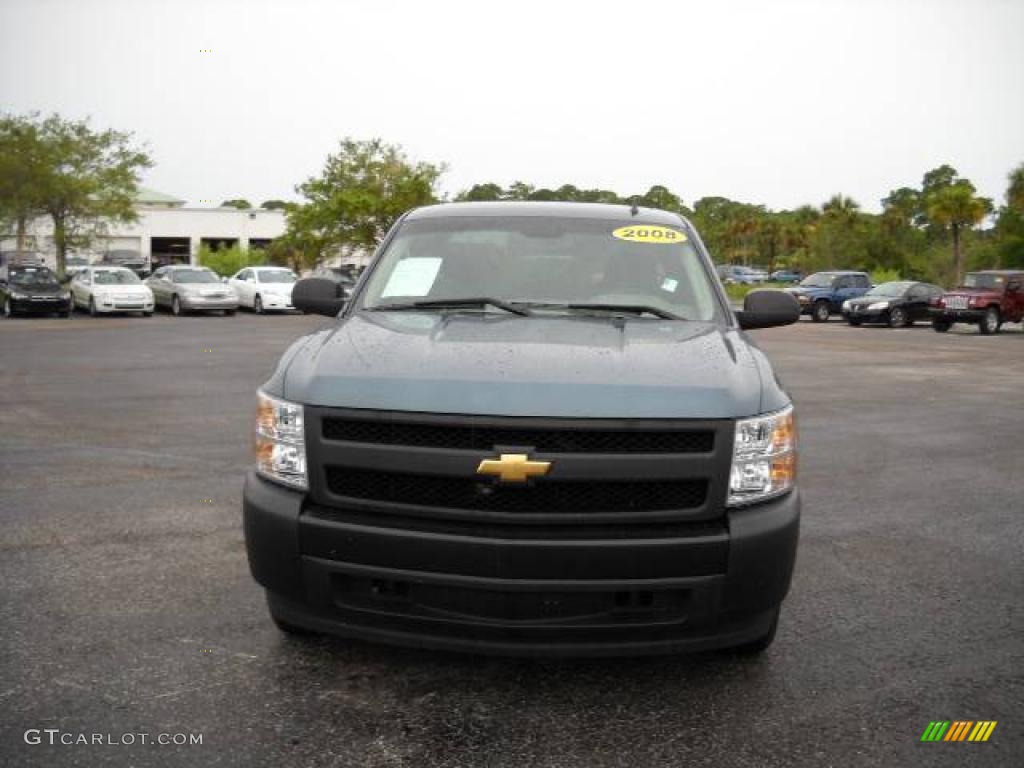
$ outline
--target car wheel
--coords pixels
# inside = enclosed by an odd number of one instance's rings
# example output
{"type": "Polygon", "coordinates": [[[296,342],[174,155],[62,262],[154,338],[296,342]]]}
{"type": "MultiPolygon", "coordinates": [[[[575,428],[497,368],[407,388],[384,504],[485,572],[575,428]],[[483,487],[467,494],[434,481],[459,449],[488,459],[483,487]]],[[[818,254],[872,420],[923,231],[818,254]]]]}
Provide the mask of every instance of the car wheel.
{"type": "Polygon", "coordinates": [[[256,295],[254,299],[253,309],[256,314],[263,314],[264,310],[262,300],[260,296],[256,295]]]}
{"type": "Polygon", "coordinates": [[[831,313],[828,303],[825,301],[819,301],[814,304],[812,315],[812,320],[815,322],[824,322],[828,321],[831,313]]]}
{"type": "Polygon", "coordinates": [[[225,310],[225,315],[228,316],[233,316],[236,314],[236,310],[225,310]]]}
{"type": "Polygon", "coordinates": [[[907,324],[907,316],[905,310],[899,307],[895,307],[890,310],[888,320],[888,324],[890,328],[894,328],[904,326],[907,324]]]}
{"type": "Polygon", "coordinates": [[[780,609],[776,609],[775,613],[768,631],[760,637],[729,649],[727,651],[734,654],[753,656],[759,655],[768,649],[772,644],[776,636],[779,619],[780,609]]]}
{"type": "Polygon", "coordinates": [[[141,314],[145,317],[151,317],[153,316],[153,312],[151,311],[145,311],[141,314]]]}
{"type": "Polygon", "coordinates": [[[178,316],[182,315],[182,309],[178,295],[173,295],[171,303],[171,311],[173,315],[178,316]]]}
{"type": "Polygon", "coordinates": [[[3,306],[3,318],[10,318],[14,316],[14,312],[12,304],[10,298],[5,298],[3,306]]]}
{"type": "Polygon", "coordinates": [[[933,329],[937,332],[942,333],[948,332],[951,326],[950,322],[946,320],[934,319],[932,322],[933,329]]]}
{"type": "Polygon", "coordinates": [[[850,326],[857,327],[859,327],[862,323],[863,322],[859,319],[848,318],[848,322],[850,326]]]}
{"type": "Polygon", "coordinates": [[[90,316],[96,317],[98,313],[97,310],[94,299],[93,297],[90,297],[88,307],[90,316]]]}
{"type": "Polygon", "coordinates": [[[980,332],[984,335],[994,334],[999,332],[1001,324],[1001,320],[999,310],[995,307],[988,307],[979,325],[980,332]]]}

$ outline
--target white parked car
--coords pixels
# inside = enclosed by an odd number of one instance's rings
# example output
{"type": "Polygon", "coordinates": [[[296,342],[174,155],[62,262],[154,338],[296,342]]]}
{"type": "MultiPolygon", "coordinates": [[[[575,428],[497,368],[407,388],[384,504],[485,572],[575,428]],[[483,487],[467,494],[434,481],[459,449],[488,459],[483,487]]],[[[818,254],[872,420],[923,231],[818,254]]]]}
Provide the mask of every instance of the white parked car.
{"type": "Polygon", "coordinates": [[[241,269],[227,281],[237,294],[239,299],[239,306],[250,308],[259,315],[268,310],[292,310],[292,287],[299,277],[289,268],[273,266],[257,266],[241,269]]]}
{"type": "Polygon", "coordinates": [[[91,315],[116,312],[140,312],[146,316],[151,316],[154,310],[154,297],[152,292],[133,271],[123,267],[111,266],[89,266],[81,269],[76,273],[70,284],[72,308],[88,309],[91,315]]]}

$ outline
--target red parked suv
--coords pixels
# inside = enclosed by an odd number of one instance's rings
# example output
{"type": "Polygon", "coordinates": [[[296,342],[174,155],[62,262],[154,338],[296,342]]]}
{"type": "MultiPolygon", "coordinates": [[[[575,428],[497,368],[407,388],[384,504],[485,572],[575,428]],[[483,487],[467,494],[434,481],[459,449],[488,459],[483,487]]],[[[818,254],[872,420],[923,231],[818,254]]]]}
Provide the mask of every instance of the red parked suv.
{"type": "Polygon", "coordinates": [[[1012,270],[988,270],[968,273],[960,287],[949,291],[932,300],[930,308],[933,327],[937,332],[946,332],[956,322],[977,324],[982,334],[996,334],[1004,322],[1024,322],[1024,271],[1012,270]]]}

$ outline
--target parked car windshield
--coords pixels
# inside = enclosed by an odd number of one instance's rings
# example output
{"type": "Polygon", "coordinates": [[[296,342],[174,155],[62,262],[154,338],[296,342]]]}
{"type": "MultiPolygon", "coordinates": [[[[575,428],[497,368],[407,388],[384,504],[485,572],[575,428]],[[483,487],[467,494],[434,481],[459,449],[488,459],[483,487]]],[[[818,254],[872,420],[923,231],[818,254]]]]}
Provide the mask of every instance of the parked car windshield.
{"type": "Polygon", "coordinates": [[[866,296],[877,296],[898,297],[903,296],[906,292],[915,283],[907,281],[895,281],[881,284],[872,288],[867,292],[866,296]]]}
{"type": "Polygon", "coordinates": [[[182,270],[175,270],[173,274],[175,283],[215,283],[219,282],[218,278],[211,272],[205,270],[191,269],[186,269],[182,270]]]}
{"type": "Polygon", "coordinates": [[[809,287],[813,287],[830,288],[835,278],[835,275],[823,274],[820,273],[811,275],[800,281],[799,285],[809,287]]]}
{"type": "Polygon", "coordinates": [[[965,276],[963,286],[969,288],[977,288],[998,290],[1002,290],[1006,280],[1005,275],[978,273],[969,273],[965,276]]]}
{"type": "Polygon", "coordinates": [[[59,282],[54,274],[50,270],[43,268],[25,268],[27,269],[12,270],[10,273],[10,283],[14,285],[27,286],[48,286],[59,285],[59,282]]]}
{"type": "Polygon", "coordinates": [[[419,219],[405,222],[376,264],[362,298],[362,308],[377,308],[408,303],[485,297],[515,304],[520,302],[553,311],[570,311],[566,304],[593,304],[653,308],[660,312],[692,320],[724,322],[723,311],[702,260],[682,229],[606,219],[525,217],[452,217],[419,219]]]}
{"type": "Polygon", "coordinates": [[[127,270],[120,269],[116,270],[103,270],[94,272],[94,280],[96,284],[137,284],[141,282],[139,278],[134,273],[127,270]]]}
{"type": "Polygon", "coordinates": [[[259,282],[268,283],[292,283],[296,282],[297,278],[295,274],[288,270],[263,270],[257,272],[259,282]]]}

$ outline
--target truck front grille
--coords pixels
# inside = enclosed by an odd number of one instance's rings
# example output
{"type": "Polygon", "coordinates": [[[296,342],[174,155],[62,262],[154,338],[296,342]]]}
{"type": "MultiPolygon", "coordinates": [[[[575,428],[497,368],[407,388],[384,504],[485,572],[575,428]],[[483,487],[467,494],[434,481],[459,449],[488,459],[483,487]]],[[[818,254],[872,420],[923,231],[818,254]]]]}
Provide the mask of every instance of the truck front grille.
{"type": "Polygon", "coordinates": [[[496,445],[527,446],[539,452],[593,454],[683,454],[710,453],[714,448],[715,431],[707,429],[637,430],[620,429],[516,427],[467,424],[446,425],[410,422],[368,420],[327,416],[322,420],[322,436],[324,440],[387,445],[399,445],[461,450],[492,450],[496,445]]]}
{"type": "Polygon", "coordinates": [[[564,514],[573,513],[643,512],[690,509],[701,506],[706,501],[708,482],[704,479],[660,480],[652,481],[618,480],[562,481],[540,480],[530,485],[500,485],[475,477],[457,477],[370,470],[331,466],[326,471],[328,489],[332,494],[360,500],[410,504],[448,509],[507,512],[564,514]]]}
{"type": "Polygon", "coordinates": [[[734,428],[731,420],[557,418],[415,413],[306,406],[305,413],[310,506],[340,518],[400,526],[413,519],[417,530],[464,531],[466,535],[512,539],[547,528],[560,537],[587,538],[601,528],[606,535],[623,536],[631,526],[638,536],[677,536],[679,525],[723,524],[734,428]],[[480,462],[507,453],[524,453],[534,460],[549,462],[549,472],[526,483],[503,482],[477,472],[480,462]]]}

